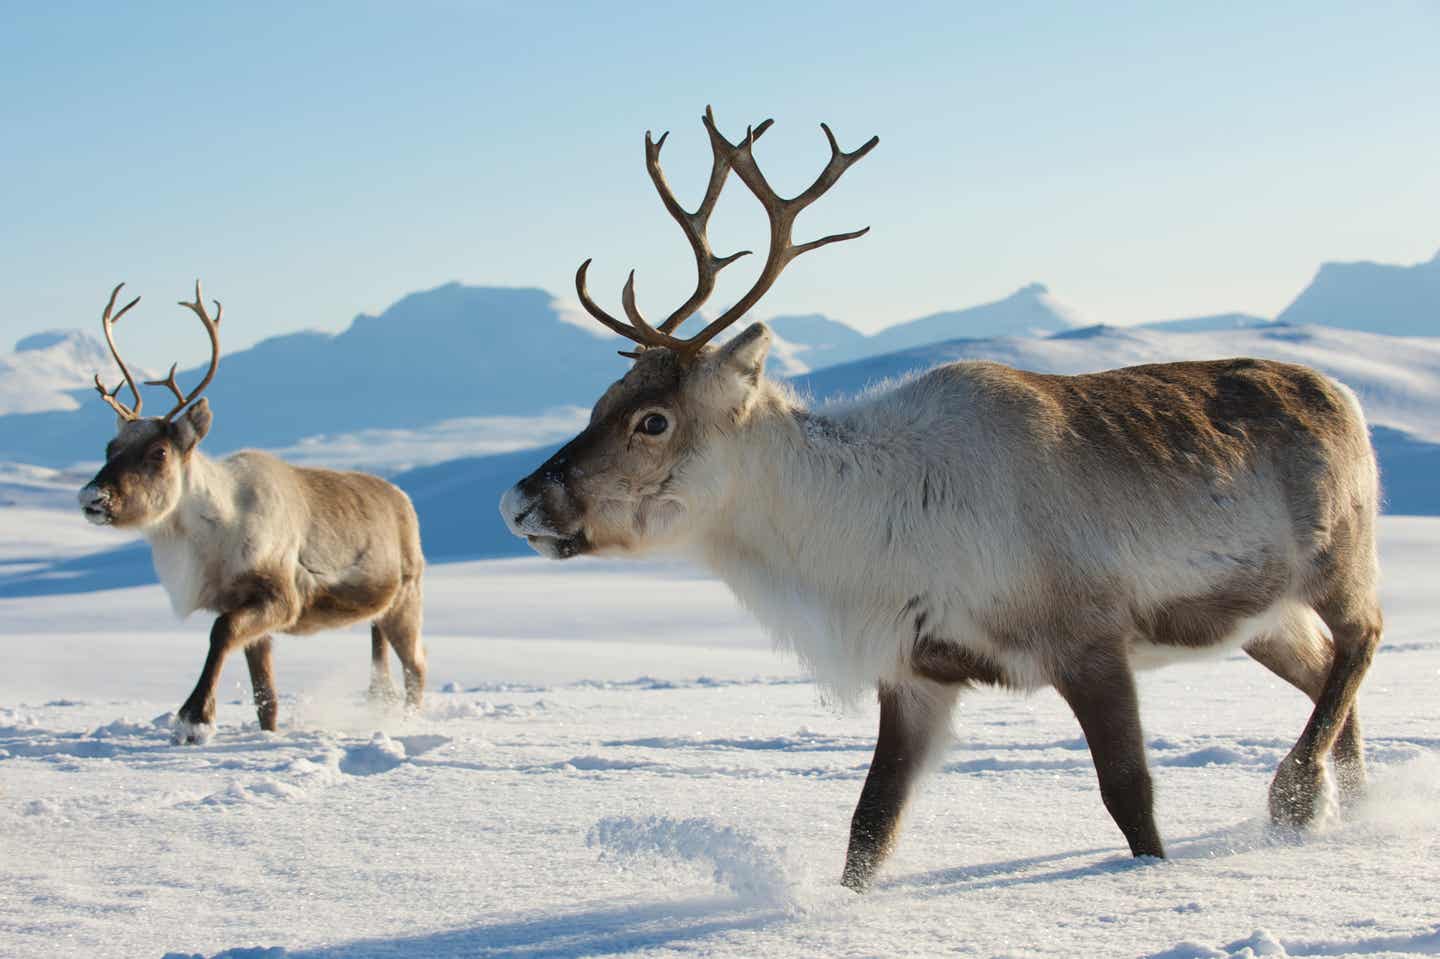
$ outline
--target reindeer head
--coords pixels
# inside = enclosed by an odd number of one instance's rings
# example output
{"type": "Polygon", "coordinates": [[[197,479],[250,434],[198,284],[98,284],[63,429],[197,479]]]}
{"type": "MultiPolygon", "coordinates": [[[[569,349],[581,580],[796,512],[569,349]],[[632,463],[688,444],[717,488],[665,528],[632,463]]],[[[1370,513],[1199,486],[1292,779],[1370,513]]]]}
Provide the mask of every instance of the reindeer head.
{"type": "Polygon", "coordinates": [[[106,390],[97,373],[95,388],[117,414],[117,434],[105,447],[106,464],[79,493],[80,506],[86,518],[94,524],[123,527],[150,526],[165,519],[179,501],[185,487],[185,472],[193,451],[209,430],[213,418],[206,400],[198,396],[211,382],[218,366],[219,350],[218,329],[223,311],[217,300],[213,321],[204,308],[198,279],[193,303],[180,301],[198,316],[210,337],[212,352],[209,369],[200,384],[187,395],[179,391],[174,364],[165,380],[145,381],[146,385],[164,386],[171,390],[178,403],[162,417],[141,417],[143,399],[116,346],[112,326],[140,300],[138,296],[112,317],[114,305],[123,283],[115,288],[101,318],[106,340],[124,378],[111,390],[106,390]],[[121,387],[128,386],[134,398],[134,407],[127,407],[117,399],[121,387]]]}
{"type": "Polygon", "coordinates": [[[592,552],[633,552],[686,541],[703,506],[727,495],[726,440],[743,429],[753,410],[773,388],[764,381],[763,366],[772,339],[764,324],[755,324],[720,348],[707,344],[747,313],[795,257],[823,246],[863,235],[868,228],[795,245],[791,239],[795,217],[836,183],[841,175],[879,142],[875,137],[852,153],[842,152],[829,128],[822,124],[832,155],[812,186],[789,200],[775,193],[753,159],[753,143],[771,126],[770,119],[748,130],[742,142],[734,145],[718,132],[708,106],[703,120],[714,158],[707,191],[696,212],[684,211],[667,185],[658,158],[666,136],[645,138],[646,166],[664,205],[685,234],[697,261],[696,291],[658,327],[652,327],[637,309],[632,271],[621,294],[628,324],[611,316],[589,297],[586,281],[589,259],[576,272],[576,292],[587,311],[605,326],[640,345],[639,350],[620,354],[634,359],[632,369],[601,396],[584,431],[502,497],[500,508],[509,528],[543,555],[559,559],[592,552]],[[760,276],[750,290],[727,311],[688,340],[672,335],[712,294],[718,271],[751,251],[716,257],[707,237],[708,220],[732,168],[761,203],[770,221],[770,245],[760,276]]]}

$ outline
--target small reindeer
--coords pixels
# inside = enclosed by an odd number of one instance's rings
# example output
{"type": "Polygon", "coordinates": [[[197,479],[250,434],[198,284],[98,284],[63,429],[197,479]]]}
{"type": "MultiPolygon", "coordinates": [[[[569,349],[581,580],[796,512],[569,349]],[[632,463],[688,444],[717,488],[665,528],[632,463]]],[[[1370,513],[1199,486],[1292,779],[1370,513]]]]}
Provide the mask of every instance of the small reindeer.
{"type": "Polygon", "coordinates": [[[275,731],[278,712],[272,666],[271,633],[306,634],[363,620],[372,621],[371,697],[392,697],[386,649],[392,647],[403,665],[407,708],[421,705],[426,667],[421,639],[423,562],[416,515],[407,496],[391,484],[367,474],[294,467],[264,452],[242,451],[216,462],[196,448],[212,426],[211,408],[201,394],[215,376],[219,358],[220,303],[212,320],[205,307],[197,280],[194,302],[180,302],[200,319],[212,343],[209,368],[197,388],[182,394],[172,365],[167,379],[144,382],[169,388],[177,402],[163,417],[141,417],[142,397],[114,342],[113,326],[140,298],[113,312],[122,284],[113,291],[101,319],[105,338],[124,379],[109,391],[96,375],[95,388],[118,415],[118,434],[107,445],[105,466],[78,494],[83,513],[91,523],[139,530],[150,543],[156,571],[178,616],[203,608],[218,614],[211,629],[209,651],[196,687],[178,711],[173,734],[175,743],[204,743],[213,732],[216,687],[225,658],[233,649],[244,649],[261,729],[275,731]],[[117,399],[123,385],[135,396],[133,409],[117,399]]]}
{"type": "Polygon", "coordinates": [[[1136,856],[1161,856],[1132,669],[1199,653],[1219,655],[1237,646],[1314,700],[1313,714],[1269,788],[1271,817],[1286,824],[1310,822],[1328,795],[1326,761],[1333,751],[1343,795],[1357,795],[1365,777],[1355,697],[1382,632],[1374,535],[1379,481],[1362,411],[1349,389],[1305,367],[1247,359],[1150,365],[1079,376],[1040,375],[985,362],[952,363],[817,414],[763,374],[771,334],[759,323],[719,348],[706,343],[744,315],[797,255],[864,231],[793,244],[794,218],[877,143],[844,154],[830,134],[831,158],[814,184],[791,200],[775,194],[751,153],[768,120],[732,145],[706,111],[713,163],[707,192],[693,214],[676,203],[659,167],[660,142],[645,141],[650,178],[695,252],[699,277],[694,295],[655,328],[637,310],[632,272],[621,295],[628,324],[598,308],[586,291],[587,260],[576,276],[580,300],[597,321],[639,344],[631,369],[598,400],[587,428],[502,497],[503,519],[540,553],[556,558],[667,549],[687,551],[723,579],[781,645],[790,647],[832,688],[847,694],[878,686],[881,722],[874,757],[852,823],[843,884],[865,890],[890,849],[915,778],[940,747],[958,693],[975,684],[1057,689],[1077,717],[1092,752],[1102,799],[1136,856]],[[770,250],[757,282],[734,306],[687,340],[673,332],[712,292],[717,271],[736,259],[711,253],[705,225],[730,169],[763,204],[770,221],[770,250]]]}

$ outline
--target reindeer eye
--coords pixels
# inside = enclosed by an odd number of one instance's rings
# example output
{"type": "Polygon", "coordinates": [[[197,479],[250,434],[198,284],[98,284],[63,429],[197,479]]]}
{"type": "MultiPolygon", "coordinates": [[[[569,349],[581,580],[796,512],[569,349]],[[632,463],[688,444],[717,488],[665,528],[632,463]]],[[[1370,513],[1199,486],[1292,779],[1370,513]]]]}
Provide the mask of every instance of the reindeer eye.
{"type": "Polygon", "coordinates": [[[150,460],[157,463],[162,462],[166,459],[168,452],[166,446],[159,445],[149,449],[148,456],[150,460]]]}
{"type": "Polygon", "coordinates": [[[655,436],[661,435],[667,430],[669,425],[666,417],[658,413],[650,413],[643,418],[637,427],[637,431],[648,435],[655,436]]]}

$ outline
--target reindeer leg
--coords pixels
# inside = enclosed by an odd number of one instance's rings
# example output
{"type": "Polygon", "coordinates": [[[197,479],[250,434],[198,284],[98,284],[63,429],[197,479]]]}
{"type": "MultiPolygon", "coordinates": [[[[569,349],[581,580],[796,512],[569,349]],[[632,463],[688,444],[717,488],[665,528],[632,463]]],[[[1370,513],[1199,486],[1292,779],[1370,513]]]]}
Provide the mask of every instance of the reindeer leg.
{"type": "Polygon", "coordinates": [[[238,600],[235,608],[216,617],[210,635],[210,648],[195,689],[178,711],[171,741],[177,744],[192,744],[206,742],[214,731],[215,693],[223,664],[230,651],[289,624],[294,619],[295,600],[268,577],[251,575],[236,583],[231,592],[238,600]]]}
{"type": "Polygon", "coordinates": [[[842,884],[856,892],[867,891],[877,870],[892,850],[902,813],[920,772],[941,742],[959,687],[916,683],[896,687],[880,686],[880,724],[873,760],[853,817],[842,884]]]}
{"type": "Polygon", "coordinates": [[[277,727],[278,701],[274,685],[272,647],[272,638],[267,633],[245,647],[245,653],[251,679],[254,700],[261,730],[274,732],[277,727]]]}
{"type": "MultiPolygon", "coordinates": [[[[1334,661],[1333,649],[1328,639],[1306,620],[1247,644],[1244,650],[1255,660],[1302,692],[1314,703],[1318,701],[1334,661]]],[[[1342,799],[1349,803],[1357,800],[1363,792],[1366,777],[1363,744],[1356,704],[1352,703],[1349,713],[1334,744],[1333,754],[1342,799]]]]}
{"type": "Polygon", "coordinates": [[[1381,614],[1372,604],[1353,611],[1343,598],[1323,604],[1317,610],[1331,629],[1334,648],[1333,660],[1304,731],[1288,755],[1282,761],[1271,784],[1269,795],[1272,820],[1280,824],[1303,825],[1314,819],[1325,794],[1325,758],[1349,733],[1338,771],[1352,793],[1363,785],[1363,754],[1354,707],[1355,696],[1381,638],[1381,614]]]}
{"type": "Polygon", "coordinates": [[[404,675],[406,710],[412,713],[421,709],[427,668],[425,651],[421,639],[421,597],[418,582],[403,586],[397,599],[379,623],[379,627],[400,661],[404,675]]]}
{"type": "Polygon", "coordinates": [[[1147,767],[1134,678],[1124,655],[1102,647],[1083,658],[1079,673],[1064,676],[1055,687],[1074,712],[1087,741],[1098,776],[1102,800],[1125,837],[1134,856],[1164,857],[1164,850],[1153,815],[1153,791],[1147,767]]]}
{"type": "Polygon", "coordinates": [[[236,642],[231,624],[231,614],[223,614],[214,621],[210,635],[209,651],[195,688],[178,711],[171,741],[177,744],[194,744],[206,742],[214,732],[215,692],[224,661],[236,642]]]}
{"type": "Polygon", "coordinates": [[[389,647],[385,634],[378,622],[373,622],[371,626],[372,648],[372,660],[371,677],[367,697],[373,704],[390,704],[398,697],[391,682],[388,657],[389,647]]]}

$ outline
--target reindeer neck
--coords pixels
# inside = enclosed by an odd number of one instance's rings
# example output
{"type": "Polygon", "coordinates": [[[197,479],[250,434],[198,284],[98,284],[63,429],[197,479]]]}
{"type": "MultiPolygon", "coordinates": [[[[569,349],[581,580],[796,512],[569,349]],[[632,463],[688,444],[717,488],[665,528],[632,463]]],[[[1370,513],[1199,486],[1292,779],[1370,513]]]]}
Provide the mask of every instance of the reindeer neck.
{"type": "Polygon", "coordinates": [[[820,569],[834,570],[836,550],[880,555],[897,545],[887,523],[876,523],[877,496],[894,495],[887,487],[886,467],[903,441],[881,423],[849,411],[834,415],[813,412],[794,402],[773,400],[759,404],[726,446],[725,462],[716,468],[728,478],[729,492],[706,523],[700,551],[706,563],[727,579],[726,571],[743,566],[752,574],[760,570],[788,579],[816,580],[820,569]]]}
{"type": "Polygon", "coordinates": [[[158,540],[175,540],[194,536],[202,525],[211,525],[234,514],[234,482],[224,463],[213,460],[197,449],[191,452],[184,470],[180,497],[174,508],[161,520],[143,532],[152,543],[158,540]]]}

